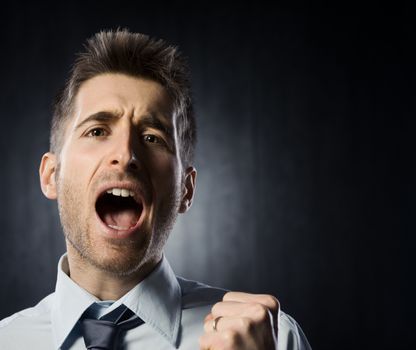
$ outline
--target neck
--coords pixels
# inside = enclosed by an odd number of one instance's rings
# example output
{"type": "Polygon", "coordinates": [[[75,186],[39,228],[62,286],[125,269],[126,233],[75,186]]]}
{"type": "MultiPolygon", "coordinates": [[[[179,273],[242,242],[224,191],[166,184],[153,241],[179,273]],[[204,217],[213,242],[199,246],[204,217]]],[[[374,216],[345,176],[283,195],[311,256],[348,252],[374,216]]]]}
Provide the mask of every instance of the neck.
{"type": "Polygon", "coordinates": [[[84,258],[68,243],[67,248],[68,263],[70,275],[69,276],[74,282],[94,296],[101,300],[118,300],[144,279],[156,266],[161,259],[161,256],[160,258],[143,265],[138,271],[127,275],[119,275],[105,271],[91,264],[84,258]]]}

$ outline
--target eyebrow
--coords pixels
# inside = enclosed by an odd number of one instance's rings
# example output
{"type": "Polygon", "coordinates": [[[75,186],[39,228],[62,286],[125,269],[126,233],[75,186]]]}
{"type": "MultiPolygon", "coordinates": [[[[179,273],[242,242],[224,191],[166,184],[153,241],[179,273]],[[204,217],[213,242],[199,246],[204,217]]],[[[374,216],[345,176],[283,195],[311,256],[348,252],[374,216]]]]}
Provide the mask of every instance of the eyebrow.
{"type": "MultiPolygon", "coordinates": [[[[145,127],[153,128],[163,132],[170,138],[173,139],[173,127],[165,123],[160,119],[153,114],[147,114],[141,118],[140,117],[139,124],[142,130],[145,127]]],[[[79,123],[75,128],[75,131],[79,129],[83,126],[89,123],[93,122],[112,123],[119,119],[121,117],[116,113],[105,111],[99,111],[101,112],[94,113],[89,116],[79,123]]]]}
{"type": "Polygon", "coordinates": [[[110,122],[110,123],[115,121],[116,120],[120,118],[117,114],[110,112],[100,111],[89,116],[80,122],[75,128],[76,131],[85,125],[91,122],[103,122],[107,123],[110,122]]]}
{"type": "Polygon", "coordinates": [[[139,124],[143,127],[147,127],[156,129],[164,133],[171,139],[173,139],[173,127],[164,122],[159,118],[152,114],[148,114],[144,116],[139,120],[139,124]]]}

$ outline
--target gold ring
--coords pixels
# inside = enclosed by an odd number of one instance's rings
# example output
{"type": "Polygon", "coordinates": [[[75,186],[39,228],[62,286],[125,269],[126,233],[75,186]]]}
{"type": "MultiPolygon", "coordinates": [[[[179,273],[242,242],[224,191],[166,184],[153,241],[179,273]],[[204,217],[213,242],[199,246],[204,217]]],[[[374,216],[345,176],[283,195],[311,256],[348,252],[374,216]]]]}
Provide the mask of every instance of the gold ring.
{"type": "Polygon", "coordinates": [[[220,317],[216,317],[213,321],[213,326],[212,324],[213,331],[217,331],[217,325],[220,318],[222,318],[222,316],[218,316],[220,317]]]}

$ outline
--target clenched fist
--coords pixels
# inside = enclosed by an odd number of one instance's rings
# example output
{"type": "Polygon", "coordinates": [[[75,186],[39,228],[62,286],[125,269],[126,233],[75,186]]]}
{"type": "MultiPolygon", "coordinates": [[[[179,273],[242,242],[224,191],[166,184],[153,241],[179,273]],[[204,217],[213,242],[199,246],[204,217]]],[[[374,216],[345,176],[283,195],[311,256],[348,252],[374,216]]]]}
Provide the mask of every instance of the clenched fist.
{"type": "Polygon", "coordinates": [[[242,349],[257,350],[272,350],[277,349],[277,339],[280,308],[278,300],[274,297],[270,295],[251,294],[239,292],[229,292],[224,295],[223,300],[212,307],[211,313],[206,316],[204,326],[204,334],[199,338],[200,350],[238,350],[242,349]]]}

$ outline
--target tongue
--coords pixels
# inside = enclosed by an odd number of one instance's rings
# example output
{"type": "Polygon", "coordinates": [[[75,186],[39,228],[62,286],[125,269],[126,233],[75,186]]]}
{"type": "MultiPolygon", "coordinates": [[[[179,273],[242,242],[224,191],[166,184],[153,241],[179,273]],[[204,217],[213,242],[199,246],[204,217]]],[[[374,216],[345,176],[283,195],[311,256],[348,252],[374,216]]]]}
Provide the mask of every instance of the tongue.
{"type": "Polygon", "coordinates": [[[124,209],[117,212],[105,213],[103,217],[103,221],[109,226],[118,229],[124,229],[124,230],[128,229],[136,224],[138,220],[138,216],[136,211],[132,209],[124,209]]]}

